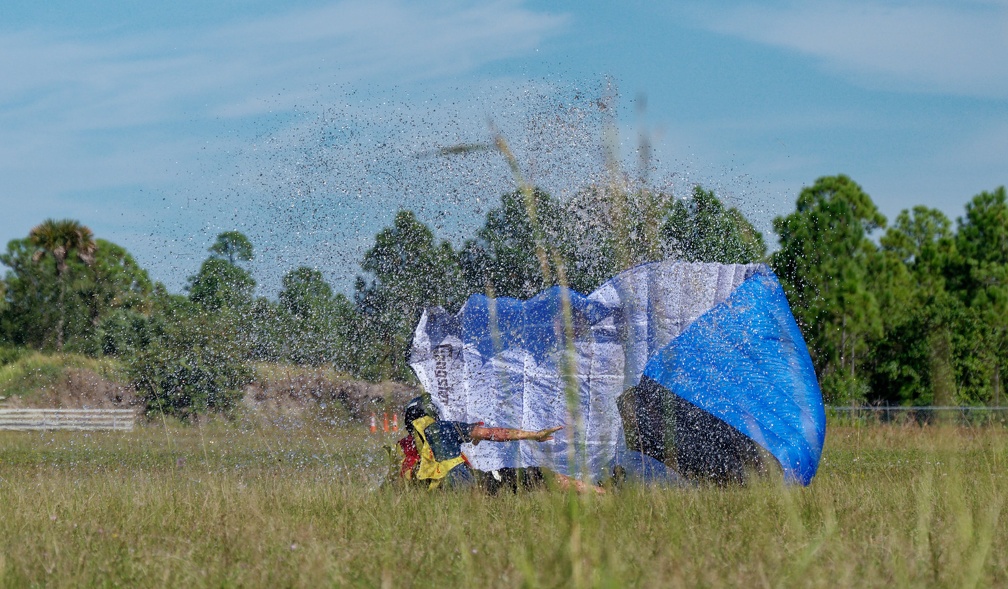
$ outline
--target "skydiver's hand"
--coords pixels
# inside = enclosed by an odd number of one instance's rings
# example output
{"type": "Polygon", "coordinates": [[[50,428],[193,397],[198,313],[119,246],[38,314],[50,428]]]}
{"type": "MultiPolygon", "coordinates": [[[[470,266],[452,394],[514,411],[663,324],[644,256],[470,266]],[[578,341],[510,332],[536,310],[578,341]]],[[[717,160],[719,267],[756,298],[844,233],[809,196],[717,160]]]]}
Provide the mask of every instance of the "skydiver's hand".
{"type": "Polygon", "coordinates": [[[555,427],[543,429],[533,433],[532,437],[530,439],[540,442],[549,441],[553,439],[553,434],[559,430],[563,429],[563,426],[557,426],[555,427]]]}

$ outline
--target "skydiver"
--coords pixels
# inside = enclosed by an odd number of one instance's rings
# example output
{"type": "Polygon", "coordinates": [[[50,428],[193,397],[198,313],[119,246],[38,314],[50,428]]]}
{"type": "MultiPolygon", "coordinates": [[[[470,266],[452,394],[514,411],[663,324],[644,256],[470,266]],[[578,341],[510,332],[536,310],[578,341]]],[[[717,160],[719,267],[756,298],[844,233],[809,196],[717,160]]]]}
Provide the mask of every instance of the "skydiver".
{"type": "Polygon", "coordinates": [[[502,469],[491,472],[480,471],[473,468],[461,451],[461,443],[477,444],[483,441],[500,442],[526,440],[541,442],[549,441],[564,426],[557,426],[534,431],[508,428],[486,427],[482,422],[472,423],[442,420],[435,409],[424,403],[423,396],[409,401],[404,410],[404,421],[408,434],[397,442],[402,455],[398,476],[404,480],[424,485],[429,489],[445,488],[450,489],[481,488],[493,493],[504,487],[513,490],[534,488],[545,485],[546,477],[551,477],[557,488],[584,492],[590,490],[601,493],[605,490],[563,475],[536,467],[502,469]]]}

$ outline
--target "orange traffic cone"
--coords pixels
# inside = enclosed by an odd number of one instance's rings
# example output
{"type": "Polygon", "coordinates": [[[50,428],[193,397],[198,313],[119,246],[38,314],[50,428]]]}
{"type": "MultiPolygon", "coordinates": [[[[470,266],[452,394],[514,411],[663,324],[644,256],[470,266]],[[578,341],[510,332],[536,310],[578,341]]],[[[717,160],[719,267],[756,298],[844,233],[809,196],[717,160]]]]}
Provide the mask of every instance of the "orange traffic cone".
{"type": "Polygon", "coordinates": [[[372,434],[377,433],[377,429],[376,416],[374,412],[372,412],[370,420],[370,431],[372,434]]]}
{"type": "Polygon", "coordinates": [[[389,425],[388,416],[387,412],[383,412],[383,432],[388,433],[389,431],[389,425]]]}
{"type": "Polygon", "coordinates": [[[397,415],[396,413],[393,413],[392,426],[392,431],[394,432],[398,432],[399,430],[397,415]]]}

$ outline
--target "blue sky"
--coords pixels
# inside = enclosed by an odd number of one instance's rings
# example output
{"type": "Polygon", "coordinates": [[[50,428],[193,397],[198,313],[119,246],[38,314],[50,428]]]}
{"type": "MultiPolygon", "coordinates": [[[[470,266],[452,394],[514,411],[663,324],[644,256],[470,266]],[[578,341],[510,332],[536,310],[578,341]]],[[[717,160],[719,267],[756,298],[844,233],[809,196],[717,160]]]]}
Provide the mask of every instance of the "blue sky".
{"type": "Polygon", "coordinates": [[[340,289],[349,289],[363,250],[400,207],[414,208],[443,237],[459,240],[479,225],[482,216],[512,184],[505,165],[493,152],[446,159],[428,155],[439,146],[488,140],[491,120],[509,138],[529,178],[562,196],[604,175],[600,98],[614,94],[621,155],[632,172],[640,133],[647,133],[654,147],[653,183],[681,195],[700,182],[746,212],[772,243],[771,219],[791,211],[800,188],[825,175],[845,173],[861,184],[889,218],[918,203],[938,208],[954,219],[972,195],[1008,183],[1008,0],[891,2],[882,0],[742,2],[351,1],[126,3],[6,0],[0,10],[0,244],[23,236],[45,217],[80,219],[99,236],[125,246],[152,275],[177,293],[200,264],[216,233],[234,228],[248,233],[259,250],[252,268],[265,295],[274,294],[283,272],[301,263],[318,268],[340,289]]]}

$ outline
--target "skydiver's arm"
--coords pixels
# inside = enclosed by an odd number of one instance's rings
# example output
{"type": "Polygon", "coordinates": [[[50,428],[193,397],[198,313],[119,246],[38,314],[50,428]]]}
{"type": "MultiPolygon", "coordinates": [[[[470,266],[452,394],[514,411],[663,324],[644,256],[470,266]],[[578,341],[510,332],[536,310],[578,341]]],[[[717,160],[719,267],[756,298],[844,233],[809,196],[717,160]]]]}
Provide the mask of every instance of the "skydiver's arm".
{"type": "Polygon", "coordinates": [[[507,428],[486,427],[482,425],[476,425],[471,432],[471,436],[473,444],[477,444],[483,440],[496,441],[494,442],[525,440],[532,440],[541,442],[553,439],[553,434],[563,428],[563,426],[558,426],[535,431],[507,428]]]}

